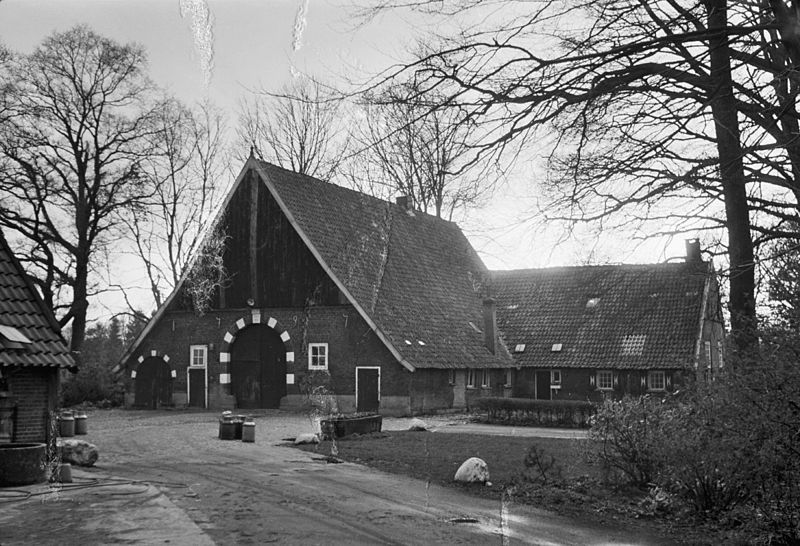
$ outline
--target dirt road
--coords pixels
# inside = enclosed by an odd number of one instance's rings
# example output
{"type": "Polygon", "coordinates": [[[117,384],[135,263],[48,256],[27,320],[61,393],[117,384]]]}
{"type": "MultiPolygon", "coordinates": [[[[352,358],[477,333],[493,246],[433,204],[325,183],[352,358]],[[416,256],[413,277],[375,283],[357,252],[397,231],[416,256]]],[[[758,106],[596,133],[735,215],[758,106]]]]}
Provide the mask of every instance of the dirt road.
{"type": "Polygon", "coordinates": [[[589,526],[526,506],[507,505],[400,476],[384,474],[356,464],[330,464],[322,457],[276,444],[282,439],[313,430],[311,421],[303,416],[275,412],[256,418],[256,444],[218,440],[217,416],[211,413],[112,411],[91,414],[88,439],[102,451],[96,472],[154,483],[216,543],[223,544],[647,544],[657,542],[618,530],[589,526]]]}

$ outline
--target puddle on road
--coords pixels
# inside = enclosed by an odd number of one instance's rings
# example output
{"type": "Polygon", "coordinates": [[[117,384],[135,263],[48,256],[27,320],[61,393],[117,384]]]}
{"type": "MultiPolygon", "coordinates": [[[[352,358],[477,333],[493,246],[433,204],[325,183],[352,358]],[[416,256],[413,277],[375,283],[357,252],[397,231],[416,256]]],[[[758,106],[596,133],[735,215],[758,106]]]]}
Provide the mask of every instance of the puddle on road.
{"type": "Polygon", "coordinates": [[[469,517],[457,517],[449,520],[450,523],[463,524],[475,524],[479,523],[478,519],[469,517]]]}

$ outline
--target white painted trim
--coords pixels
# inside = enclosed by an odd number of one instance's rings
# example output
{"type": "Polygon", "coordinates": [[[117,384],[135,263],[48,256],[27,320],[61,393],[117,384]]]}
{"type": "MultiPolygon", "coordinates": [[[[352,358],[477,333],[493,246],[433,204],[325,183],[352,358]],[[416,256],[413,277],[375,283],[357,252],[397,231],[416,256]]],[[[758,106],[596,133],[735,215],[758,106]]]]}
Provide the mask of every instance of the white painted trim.
{"type": "Polygon", "coordinates": [[[142,355],[140,355],[137,360],[137,362],[141,364],[143,361],[144,360],[144,356],[142,355]]]}
{"type": "Polygon", "coordinates": [[[280,339],[285,343],[289,341],[290,339],[290,334],[287,332],[289,331],[283,331],[280,335],[280,339]]]}
{"type": "Polygon", "coordinates": [[[137,370],[132,370],[131,373],[131,378],[134,379],[136,378],[137,374],[137,370]]]}
{"type": "Polygon", "coordinates": [[[355,406],[357,412],[358,404],[358,369],[378,369],[378,395],[379,409],[380,411],[381,391],[381,368],[377,366],[357,366],[355,369],[355,406]]]}
{"type": "Polygon", "coordinates": [[[177,372],[175,369],[171,369],[173,370],[170,370],[170,374],[172,379],[176,379],[177,377],[177,372]]]}
{"type": "Polygon", "coordinates": [[[245,325],[245,321],[244,318],[239,318],[235,323],[237,327],[239,330],[243,329],[245,325]]]}
{"type": "Polygon", "coordinates": [[[275,318],[271,317],[270,317],[267,323],[268,327],[274,330],[277,323],[277,321],[275,318]]]}
{"type": "Polygon", "coordinates": [[[251,320],[252,324],[260,324],[261,322],[261,314],[260,310],[253,309],[251,312],[251,320]]]}
{"type": "Polygon", "coordinates": [[[287,373],[286,376],[286,384],[289,385],[294,385],[295,383],[295,375],[290,373],[287,373]]]}
{"type": "Polygon", "coordinates": [[[191,391],[190,370],[204,370],[204,403],[203,407],[205,410],[208,406],[208,366],[188,366],[186,371],[187,389],[187,406],[191,399],[191,391]]]}
{"type": "Polygon", "coordinates": [[[307,366],[309,371],[326,371],[329,369],[330,355],[328,343],[309,343],[307,348],[308,358],[307,366]],[[325,366],[312,366],[312,347],[325,347],[325,366]]]}
{"type": "Polygon", "coordinates": [[[189,365],[195,367],[206,367],[208,364],[208,345],[202,344],[195,344],[189,346],[189,365]],[[202,349],[203,353],[203,364],[201,365],[194,363],[194,353],[195,349],[202,349]]]}
{"type": "Polygon", "coordinates": [[[292,351],[287,351],[286,354],[286,361],[287,363],[292,362],[292,364],[295,360],[295,353],[292,351]]]}
{"type": "MultiPolygon", "coordinates": [[[[263,170],[258,162],[253,160],[257,171],[272,195],[287,218],[307,247],[320,264],[323,269],[334,282],[378,337],[400,364],[412,372],[416,369],[412,364],[406,361],[353,296],[347,288],[335,274],[298,223],[285,203],[274,187],[267,173],[263,170]]],[[[250,164],[249,160],[245,168],[250,164]]]]}
{"type": "Polygon", "coordinates": [[[220,384],[230,384],[231,380],[230,374],[228,373],[220,373],[219,376],[220,384]]]}
{"type": "Polygon", "coordinates": [[[231,344],[234,339],[234,336],[228,330],[223,337],[223,338],[226,343],[231,344]]]}

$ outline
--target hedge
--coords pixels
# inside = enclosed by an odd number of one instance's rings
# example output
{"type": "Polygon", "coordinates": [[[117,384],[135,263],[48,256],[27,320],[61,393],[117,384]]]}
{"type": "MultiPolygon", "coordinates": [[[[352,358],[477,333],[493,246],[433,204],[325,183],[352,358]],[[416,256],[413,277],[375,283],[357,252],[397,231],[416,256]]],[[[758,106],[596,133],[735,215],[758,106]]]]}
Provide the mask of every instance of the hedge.
{"type": "Polygon", "coordinates": [[[596,407],[592,402],[575,400],[539,400],[524,398],[482,397],[474,401],[472,408],[479,411],[486,411],[488,423],[515,425],[559,426],[566,427],[588,427],[590,418],[595,414],[596,407]]]}

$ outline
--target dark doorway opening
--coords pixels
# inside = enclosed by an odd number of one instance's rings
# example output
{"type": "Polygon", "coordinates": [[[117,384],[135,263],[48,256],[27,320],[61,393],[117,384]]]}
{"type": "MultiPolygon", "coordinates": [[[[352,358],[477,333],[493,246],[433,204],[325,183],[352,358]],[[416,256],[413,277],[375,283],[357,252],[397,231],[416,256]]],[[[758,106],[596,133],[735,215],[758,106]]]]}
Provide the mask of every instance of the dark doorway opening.
{"type": "Polygon", "coordinates": [[[549,370],[536,370],[536,398],[540,400],[551,400],[551,383],[550,385],[551,374],[549,370]]]}
{"type": "Polygon", "coordinates": [[[281,399],[286,393],[285,378],[286,374],[285,347],[277,332],[265,325],[253,325],[239,332],[231,348],[231,385],[232,393],[236,398],[237,407],[245,409],[256,408],[279,408],[281,399]]]}
{"type": "Polygon", "coordinates": [[[189,399],[189,406],[197,408],[205,408],[206,404],[205,396],[206,384],[206,368],[195,368],[191,367],[188,369],[189,399]]]}
{"type": "Polygon", "coordinates": [[[357,403],[356,412],[378,412],[379,408],[380,390],[380,372],[379,368],[372,368],[356,367],[356,391],[357,403]]]}
{"type": "Polygon", "coordinates": [[[136,377],[134,406],[152,409],[172,405],[172,383],[171,371],[167,363],[160,357],[151,356],[143,360],[138,367],[136,377]]]}

